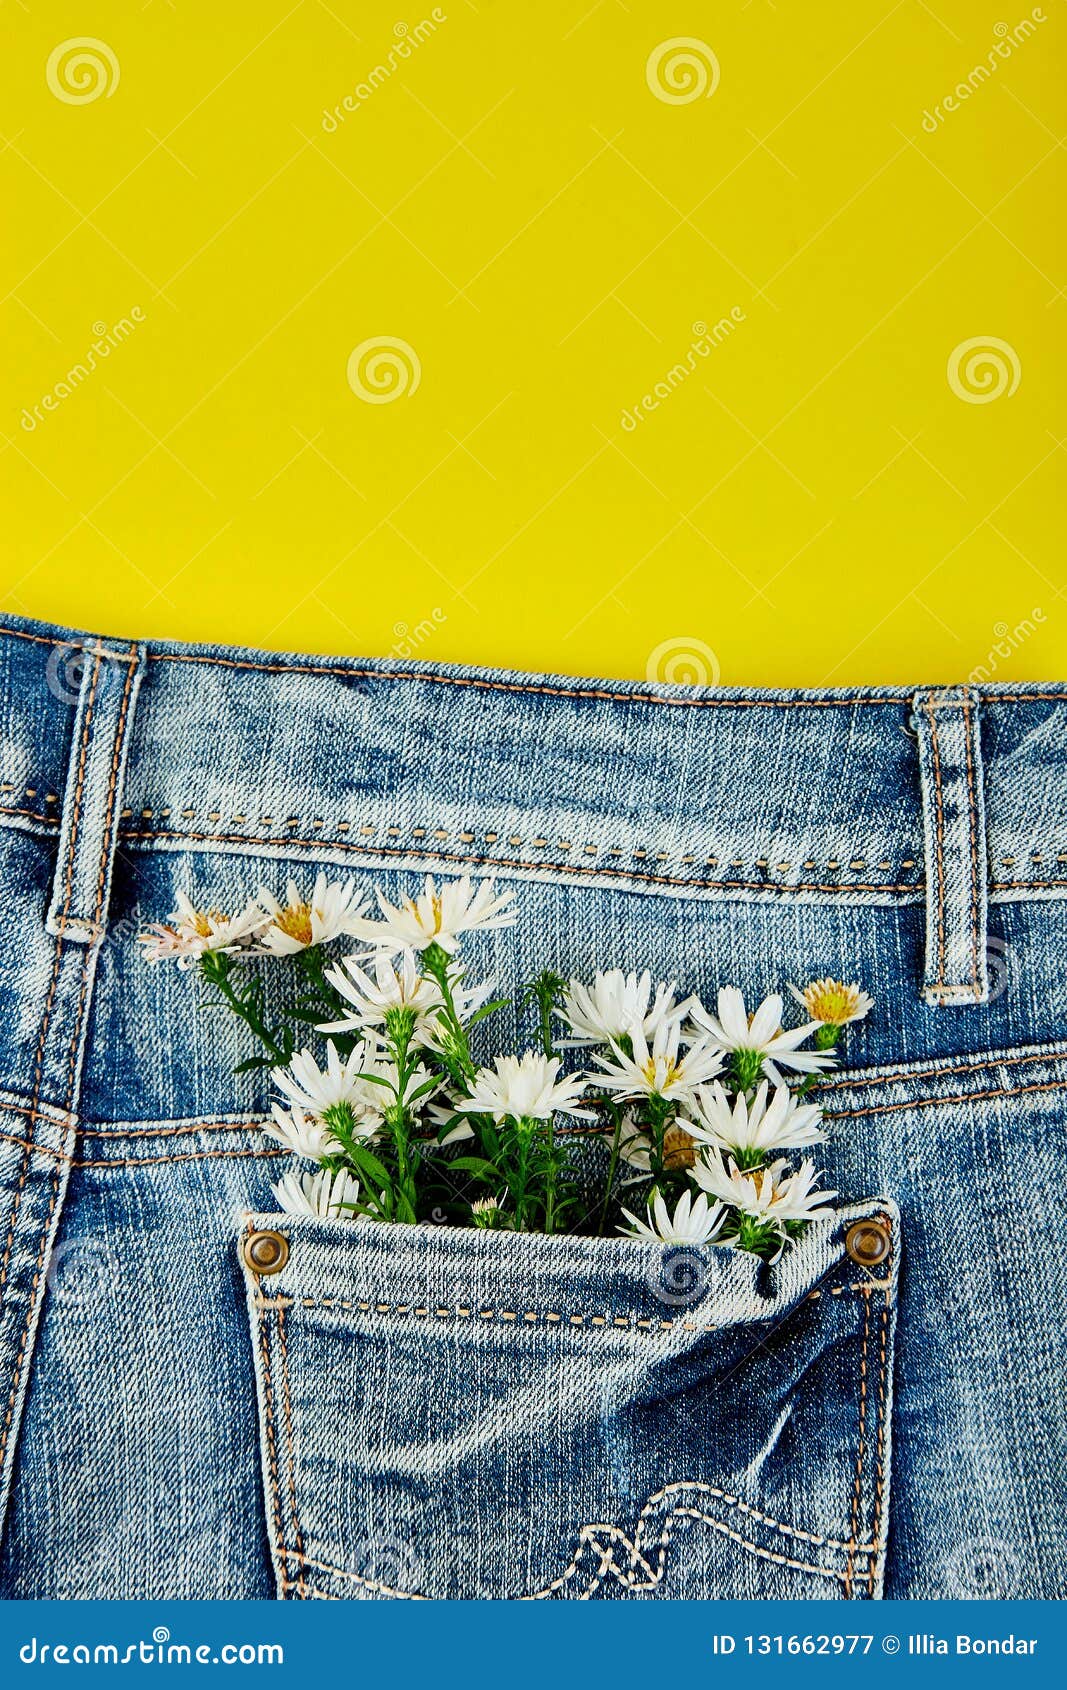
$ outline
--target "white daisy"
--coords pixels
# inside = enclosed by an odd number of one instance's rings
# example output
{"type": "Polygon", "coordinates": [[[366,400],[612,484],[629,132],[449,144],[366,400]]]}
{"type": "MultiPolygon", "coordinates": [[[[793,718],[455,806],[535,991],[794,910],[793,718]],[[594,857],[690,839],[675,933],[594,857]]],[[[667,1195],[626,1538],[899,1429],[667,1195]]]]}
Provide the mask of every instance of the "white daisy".
{"type": "Polygon", "coordinates": [[[307,1160],[318,1162],[327,1155],[340,1149],[336,1137],[323,1122],[297,1108],[287,1110],[275,1102],[272,1106],[273,1124],[264,1123],[264,1131],[281,1143],[293,1154],[307,1160]]]}
{"type": "Polygon", "coordinates": [[[282,1211],[293,1215],[323,1218],[351,1218],[354,1212],[345,1205],[359,1202],[359,1181],[344,1168],[332,1174],[327,1170],[299,1172],[290,1169],[273,1189],[282,1211]]]}
{"type": "Polygon", "coordinates": [[[820,1128],[823,1113],[818,1106],[798,1103],[786,1085],[777,1086],[768,1104],[769,1083],[763,1080],[753,1099],[740,1092],[732,1101],[719,1081],[698,1089],[687,1106],[689,1119],[680,1119],[678,1125],[699,1142],[730,1152],[740,1167],[758,1165],[769,1152],[799,1148],[825,1141],[826,1135],[820,1128]]]}
{"type": "Polygon", "coordinates": [[[742,993],[736,987],[724,987],[718,993],[716,1017],[712,1015],[695,999],[690,1000],[689,1010],[694,1022],[706,1039],[723,1051],[733,1053],[740,1077],[746,1086],[764,1075],[777,1084],[782,1080],[780,1069],[790,1069],[802,1073],[816,1072],[832,1064],[833,1058],[829,1052],[800,1051],[798,1047],[817,1030],[817,1023],[809,1022],[793,1029],[784,1029],[781,1024],[783,1001],[779,994],[770,994],[751,1016],[747,1015],[742,993]]]}
{"type": "Polygon", "coordinates": [[[833,1213],[828,1201],[837,1195],[836,1191],[813,1191],[814,1182],[819,1177],[812,1162],[805,1160],[798,1173],[789,1173],[784,1158],[764,1168],[746,1172],[739,1170],[734,1162],[724,1165],[717,1155],[696,1162],[691,1174],[701,1188],[725,1204],[755,1218],[777,1223],[824,1218],[833,1213]]]}
{"type": "Polygon", "coordinates": [[[327,1041],[327,1068],[321,1069],[311,1050],[295,1052],[288,1066],[272,1069],[274,1082],[294,1107],[320,1121],[327,1121],[330,1110],[346,1106],[351,1118],[371,1117],[360,1126],[375,1129],[387,1104],[395,1099],[389,1088],[375,1083],[375,1078],[390,1078],[390,1065],[379,1061],[372,1046],[367,1043],[358,1044],[346,1059],[342,1060],[333,1041],[327,1041]]]}
{"type": "Polygon", "coordinates": [[[376,894],[383,918],[381,922],[365,920],[358,924],[358,936],[381,948],[393,952],[405,948],[420,952],[435,943],[449,953],[457,948],[460,935],[468,931],[492,929],[510,925],[516,917],[507,907],[513,901],[511,892],[495,895],[492,879],[480,881],[475,890],[469,875],[447,884],[438,891],[432,877],[427,876],[423,891],[415,898],[403,899],[397,907],[389,903],[380,892],[376,894]]]}
{"type": "Polygon", "coordinates": [[[812,1021],[821,1025],[837,1028],[864,1019],[873,1007],[874,1000],[855,983],[847,984],[828,977],[810,983],[802,990],[792,986],[788,987],[793,997],[801,1004],[812,1021]]]}
{"type": "Polygon", "coordinates": [[[472,1223],[476,1228],[487,1229],[496,1229],[504,1218],[499,1199],[495,1196],[490,1195],[474,1201],[471,1206],[471,1215],[472,1223]]]}
{"type": "Polygon", "coordinates": [[[506,1056],[494,1058],[495,1070],[483,1067],[475,1075],[469,1097],[457,1103],[456,1108],[464,1113],[490,1114],[498,1123],[509,1117],[548,1120],[558,1111],[589,1119],[593,1118],[591,1112],[576,1106],[585,1091],[586,1077],[582,1074],[559,1076],[560,1058],[548,1058],[536,1051],[528,1051],[522,1057],[506,1056]]]}
{"type": "Polygon", "coordinates": [[[646,1039],[652,1039],[663,1021],[676,1009],[674,983],[656,985],[653,998],[652,976],[648,970],[641,974],[615,969],[597,973],[591,987],[572,979],[564,992],[563,1006],[556,1012],[570,1027],[574,1036],[560,1042],[563,1048],[616,1042],[630,1035],[634,1026],[640,1026],[646,1039]]]}
{"type": "Polygon", "coordinates": [[[605,1073],[594,1078],[603,1089],[623,1097],[656,1096],[670,1102],[687,1104],[696,1088],[721,1072],[721,1054],[702,1041],[693,1044],[683,1057],[680,1053],[680,1024],[669,1019],[659,1025],[650,1048],[640,1027],[635,1027],[631,1033],[632,1055],[628,1055],[617,1043],[612,1042],[612,1056],[598,1056],[596,1060],[605,1073]]]}
{"type": "Polygon", "coordinates": [[[374,979],[360,967],[361,958],[351,956],[327,970],[327,978],[339,993],[353,1008],[354,1014],[337,1022],[322,1024],[318,1030],[345,1032],[383,1025],[388,1013],[394,1009],[411,1008],[417,1021],[441,1008],[441,996],[436,982],[420,974],[413,951],[403,952],[398,967],[394,965],[387,953],[379,952],[373,959],[374,979]]]}
{"type": "Polygon", "coordinates": [[[256,937],[266,918],[258,904],[250,903],[237,915],[226,915],[221,909],[201,910],[182,892],[177,892],[178,908],[172,912],[167,922],[155,922],[139,935],[148,962],[176,960],[179,968],[190,968],[210,951],[241,951],[256,937]]]}
{"type": "MultiPolygon", "coordinates": [[[[649,1129],[641,1126],[627,1113],[623,1118],[620,1131],[618,1152],[620,1158],[630,1166],[643,1172],[651,1172],[651,1137],[649,1129]]],[[[663,1166],[669,1172],[691,1167],[696,1159],[696,1147],[685,1122],[679,1120],[676,1125],[667,1126],[663,1139],[663,1166]]],[[[606,1136],[610,1145],[614,1133],[609,1128],[606,1136]]]]}
{"type": "Polygon", "coordinates": [[[363,900],[356,896],[354,879],[330,883],[324,873],[318,873],[310,898],[303,899],[294,880],[288,882],[283,906],[265,886],[260,888],[258,897],[265,913],[265,925],[257,939],[264,952],[279,955],[291,955],[310,947],[322,945],[345,934],[352,935],[364,908],[363,900]]]}
{"type": "Polygon", "coordinates": [[[690,1191],[684,1191],[678,1201],[672,1218],[661,1193],[657,1193],[648,1207],[648,1219],[644,1222],[626,1209],[621,1210],[632,1225],[618,1230],[632,1236],[675,1245],[700,1245],[713,1239],[721,1226],[724,1213],[723,1205],[719,1202],[709,1205],[707,1197],[701,1192],[694,1199],[690,1191]]]}

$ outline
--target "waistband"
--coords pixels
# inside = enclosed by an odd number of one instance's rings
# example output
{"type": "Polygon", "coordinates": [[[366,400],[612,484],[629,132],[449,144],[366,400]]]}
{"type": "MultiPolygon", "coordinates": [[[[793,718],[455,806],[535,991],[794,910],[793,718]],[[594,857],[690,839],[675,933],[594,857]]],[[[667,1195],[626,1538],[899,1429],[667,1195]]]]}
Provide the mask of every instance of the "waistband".
{"type": "Polygon", "coordinates": [[[890,903],[927,901],[931,921],[951,915],[952,899],[1049,899],[1067,895],[1067,684],[820,690],[700,688],[535,675],[449,664],[303,656],[159,641],[113,640],[10,616],[0,624],[0,824],[60,834],[81,735],[92,738],[91,668],[136,672],[137,687],[114,688],[114,721],[121,725],[123,780],[114,818],[123,849],[243,852],[318,862],[560,879],[670,896],[890,903]]]}

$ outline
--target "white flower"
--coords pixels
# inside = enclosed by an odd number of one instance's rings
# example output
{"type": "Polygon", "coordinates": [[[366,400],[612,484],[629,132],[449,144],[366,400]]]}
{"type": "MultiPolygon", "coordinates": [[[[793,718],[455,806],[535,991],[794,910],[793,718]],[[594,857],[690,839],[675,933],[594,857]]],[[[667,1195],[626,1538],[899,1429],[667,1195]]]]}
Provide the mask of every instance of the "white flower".
{"type": "Polygon", "coordinates": [[[781,1023],[783,1000],[779,994],[770,995],[751,1016],[747,1015],[742,993],[736,987],[724,987],[718,993],[717,1016],[712,1016],[696,999],[690,1000],[689,1008],[693,1021],[707,1039],[721,1050],[751,1059],[745,1066],[753,1067],[753,1079],[762,1073],[777,1084],[781,1081],[781,1067],[806,1074],[816,1072],[832,1064],[833,1058],[829,1052],[799,1051],[797,1047],[816,1031],[818,1023],[810,1022],[793,1029],[783,1029],[781,1023]]]}
{"type": "Polygon", "coordinates": [[[403,899],[398,906],[391,905],[380,892],[376,894],[383,918],[381,922],[365,920],[358,924],[358,936],[391,953],[404,948],[420,951],[435,943],[448,952],[456,950],[460,934],[471,931],[497,928],[511,924],[516,917],[507,908],[513,897],[509,891],[496,896],[492,879],[480,881],[475,891],[469,875],[447,884],[438,891],[432,877],[427,876],[423,891],[415,898],[403,899]]]}
{"type": "MultiPolygon", "coordinates": [[[[651,1152],[652,1140],[649,1128],[640,1126],[627,1112],[621,1122],[618,1149],[619,1158],[630,1166],[643,1172],[651,1172],[651,1152]]],[[[663,1166],[668,1172],[679,1171],[692,1166],[696,1158],[696,1148],[687,1123],[679,1118],[675,1124],[668,1125],[663,1136],[663,1166]]],[[[609,1128],[606,1135],[609,1145],[614,1133],[609,1128]]]]}
{"type": "Polygon", "coordinates": [[[304,1159],[319,1162],[327,1155],[340,1149],[337,1138],[324,1123],[296,1108],[288,1110],[275,1102],[272,1106],[273,1124],[264,1123],[264,1130],[281,1143],[293,1154],[304,1159]]]}
{"type": "Polygon", "coordinates": [[[294,880],[289,880],[286,890],[286,903],[281,905],[267,888],[261,886],[258,897],[264,911],[266,924],[258,936],[258,943],[264,952],[280,955],[291,955],[310,947],[322,945],[345,934],[352,934],[364,908],[363,901],[356,896],[354,880],[330,883],[323,872],[316,877],[310,899],[303,899],[294,880]]]}
{"type": "Polygon", "coordinates": [[[629,1235],[669,1244],[698,1245],[713,1239],[721,1226],[724,1212],[722,1204],[717,1202],[710,1207],[706,1195],[699,1193],[694,1200],[690,1191],[684,1191],[678,1200],[673,1217],[669,1213],[662,1194],[657,1192],[648,1209],[648,1220],[643,1222],[626,1209],[621,1210],[631,1224],[630,1228],[618,1228],[629,1235]]]}
{"type": "Polygon", "coordinates": [[[491,1114],[498,1123],[509,1117],[548,1120],[558,1111],[592,1119],[591,1112],[576,1106],[585,1089],[586,1079],[582,1074],[559,1077],[560,1059],[547,1057],[535,1051],[528,1051],[521,1057],[505,1056],[495,1058],[495,1069],[481,1068],[474,1077],[470,1096],[455,1105],[463,1113],[491,1114]]]}
{"type": "Polygon", "coordinates": [[[680,1053],[680,1025],[675,1021],[664,1021],[658,1028],[650,1050],[642,1030],[637,1026],[631,1033],[633,1055],[629,1055],[616,1043],[612,1043],[612,1057],[598,1056],[596,1060],[605,1072],[594,1079],[604,1089],[624,1097],[657,1096],[669,1102],[688,1103],[697,1087],[715,1076],[722,1066],[720,1053],[702,1042],[694,1043],[683,1057],[680,1053]]]}
{"type": "Polygon", "coordinates": [[[675,1009],[674,983],[657,985],[651,1007],[652,981],[651,972],[624,974],[621,968],[597,973],[591,987],[572,979],[565,990],[562,1008],[556,1012],[572,1030],[574,1037],[561,1041],[563,1047],[617,1042],[640,1026],[647,1041],[653,1037],[662,1023],[675,1009]]]}
{"type": "Polygon", "coordinates": [[[197,907],[182,891],[176,893],[178,909],[170,915],[168,924],[152,924],[139,937],[146,947],[146,960],[153,962],[174,959],[180,968],[188,969],[207,953],[233,953],[246,947],[258,934],[266,919],[263,910],[254,902],[233,917],[217,909],[206,910],[197,907]]]}
{"type": "Polygon", "coordinates": [[[333,1110],[346,1105],[354,1118],[365,1118],[359,1123],[361,1136],[377,1129],[386,1106],[395,1100],[390,1088],[375,1083],[375,1078],[395,1079],[395,1070],[390,1074],[391,1065],[380,1063],[372,1046],[366,1043],[358,1044],[343,1062],[333,1041],[327,1041],[327,1068],[321,1069],[311,1050],[294,1053],[288,1067],[277,1067],[272,1072],[273,1080],[294,1108],[321,1121],[333,1110]]]}
{"type": "Polygon", "coordinates": [[[855,983],[847,985],[834,979],[827,977],[811,983],[801,990],[793,986],[788,987],[792,996],[802,1005],[813,1022],[837,1028],[865,1018],[873,1006],[874,1000],[855,983]]]}
{"type": "Polygon", "coordinates": [[[811,1160],[805,1160],[798,1173],[788,1173],[786,1160],[780,1159],[765,1168],[746,1172],[740,1171],[732,1161],[726,1167],[717,1156],[697,1161],[692,1171],[693,1177],[702,1188],[725,1204],[755,1218],[777,1223],[825,1218],[833,1212],[828,1202],[837,1195],[836,1191],[813,1191],[814,1182],[819,1177],[811,1160]]]}
{"type": "Polygon", "coordinates": [[[344,1032],[382,1026],[390,1010],[410,1008],[418,1021],[432,1011],[436,1012],[442,1006],[437,982],[420,974],[412,951],[405,951],[396,968],[387,953],[379,952],[373,960],[374,979],[358,966],[362,958],[350,957],[327,970],[327,977],[338,992],[353,1008],[354,1014],[340,1021],[322,1024],[318,1030],[344,1032]]]}
{"type": "Polygon", "coordinates": [[[827,1135],[819,1129],[823,1111],[818,1106],[798,1103],[786,1085],[777,1086],[768,1105],[769,1082],[763,1081],[751,1100],[742,1092],[732,1101],[719,1082],[698,1089],[688,1104],[690,1119],[679,1119],[678,1125],[699,1142],[732,1152],[739,1163],[762,1159],[765,1154],[773,1151],[799,1148],[824,1141],[827,1135]]]}
{"type": "Polygon", "coordinates": [[[332,1174],[327,1169],[300,1173],[291,1169],[273,1189],[283,1212],[298,1216],[311,1216],[321,1218],[350,1218],[354,1212],[345,1205],[359,1202],[359,1181],[345,1169],[332,1174]]]}

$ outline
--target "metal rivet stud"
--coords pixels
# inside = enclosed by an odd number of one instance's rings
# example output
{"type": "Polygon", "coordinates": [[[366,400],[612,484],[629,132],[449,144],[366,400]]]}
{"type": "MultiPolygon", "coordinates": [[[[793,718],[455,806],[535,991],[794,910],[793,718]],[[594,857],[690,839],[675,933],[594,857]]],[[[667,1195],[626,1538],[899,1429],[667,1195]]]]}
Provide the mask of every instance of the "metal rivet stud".
{"type": "Polygon", "coordinates": [[[246,1238],[243,1249],[245,1263],[254,1272],[261,1275],[271,1275],[279,1272],[285,1267],[289,1254],[289,1242],[283,1234],[266,1230],[253,1232],[246,1238]]]}
{"type": "Polygon", "coordinates": [[[883,1221],[876,1219],[867,1219],[856,1222],[848,1228],[845,1239],[845,1248],[850,1259],[861,1267],[875,1267],[884,1261],[890,1253],[892,1240],[889,1227],[883,1221]]]}

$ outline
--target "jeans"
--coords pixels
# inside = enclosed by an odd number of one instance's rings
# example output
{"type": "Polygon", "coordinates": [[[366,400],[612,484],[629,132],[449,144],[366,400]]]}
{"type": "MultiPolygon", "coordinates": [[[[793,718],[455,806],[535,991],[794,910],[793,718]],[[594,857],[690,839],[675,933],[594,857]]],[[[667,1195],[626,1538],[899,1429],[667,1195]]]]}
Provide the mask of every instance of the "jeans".
{"type": "MultiPolygon", "coordinates": [[[[0,955],[0,1595],[11,1597],[558,1598],[1064,1596],[1065,1135],[1067,1094],[1067,687],[1002,685],[797,692],[684,689],[381,661],[315,659],[96,638],[10,618],[0,633],[0,875],[6,931],[0,955]],[[323,866],[404,894],[422,873],[492,875],[519,894],[519,924],[480,936],[479,958],[508,990],[542,965],[587,980],[598,966],[646,967],[706,999],[727,982],[755,996],[825,974],[859,980],[877,1001],[819,1092],[830,1119],[823,1163],[840,1208],[773,1265],[712,1245],[680,1277],[669,1247],[617,1238],[555,1237],[279,1217],[270,1187],[287,1163],[268,1135],[270,1076],[233,1071],[250,1052],[237,1023],[207,1011],[196,976],[145,965],[135,934],[173,909],[177,890],[220,907],[323,866]],[[849,1254],[849,1227],[872,1217],[890,1232],[891,1253],[872,1271],[849,1254]],[[251,1271],[246,1238],[267,1227],[290,1245],[281,1273],[251,1271]]],[[[499,1013],[516,1049],[532,1043],[529,1006],[499,1013]]]]}

